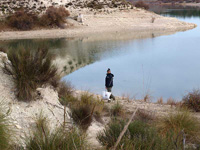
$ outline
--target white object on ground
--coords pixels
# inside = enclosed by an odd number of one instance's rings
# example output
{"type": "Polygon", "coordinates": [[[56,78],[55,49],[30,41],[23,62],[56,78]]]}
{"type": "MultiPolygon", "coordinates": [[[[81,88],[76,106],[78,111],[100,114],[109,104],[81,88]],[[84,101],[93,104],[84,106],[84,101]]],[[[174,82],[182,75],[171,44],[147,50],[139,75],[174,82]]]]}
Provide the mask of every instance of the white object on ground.
{"type": "Polygon", "coordinates": [[[103,99],[106,100],[110,100],[110,98],[111,92],[103,91],[102,94],[103,99]]]}
{"type": "Polygon", "coordinates": [[[77,21],[81,23],[83,23],[83,14],[80,13],[77,18],[77,21]]]}

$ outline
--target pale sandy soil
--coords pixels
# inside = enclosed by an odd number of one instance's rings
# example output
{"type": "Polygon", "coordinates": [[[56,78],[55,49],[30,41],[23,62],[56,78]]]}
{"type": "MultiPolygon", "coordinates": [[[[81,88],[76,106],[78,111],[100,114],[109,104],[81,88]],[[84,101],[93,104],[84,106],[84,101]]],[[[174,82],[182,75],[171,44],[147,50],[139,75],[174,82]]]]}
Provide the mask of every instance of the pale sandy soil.
{"type": "Polygon", "coordinates": [[[111,14],[105,13],[99,13],[95,14],[92,12],[88,13],[88,12],[83,13],[83,24],[75,23],[73,22],[74,26],[63,29],[40,30],[28,31],[24,31],[2,32],[0,34],[0,40],[13,39],[21,39],[44,38],[57,38],[78,37],[84,37],[90,35],[98,36],[107,33],[107,34],[114,33],[120,33],[127,32],[131,34],[134,34],[138,32],[160,32],[160,34],[166,34],[170,32],[185,31],[196,27],[196,25],[191,23],[182,22],[175,18],[164,17],[151,12],[146,11],[141,9],[133,8],[135,9],[112,12],[111,14]],[[155,18],[154,23],[152,23],[152,18],[155,18]]]}

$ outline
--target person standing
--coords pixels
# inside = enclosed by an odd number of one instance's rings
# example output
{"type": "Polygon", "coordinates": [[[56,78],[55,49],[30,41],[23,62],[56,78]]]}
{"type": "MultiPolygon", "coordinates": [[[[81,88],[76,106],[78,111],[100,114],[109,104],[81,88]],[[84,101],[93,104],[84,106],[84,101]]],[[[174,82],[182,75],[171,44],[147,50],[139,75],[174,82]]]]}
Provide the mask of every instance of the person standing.
{"type": "MultiPolygon", "coordinates": [[[[111,92],[112,90],[113,84],[113,80],[114,76],[111,72],[110,68],[108,68],[105,80],[105,86],[108,92],[111,92]]],[[[115,99],[115,98],[113,94],[110,95],[110,99],[116,100],[115,99]]]]}

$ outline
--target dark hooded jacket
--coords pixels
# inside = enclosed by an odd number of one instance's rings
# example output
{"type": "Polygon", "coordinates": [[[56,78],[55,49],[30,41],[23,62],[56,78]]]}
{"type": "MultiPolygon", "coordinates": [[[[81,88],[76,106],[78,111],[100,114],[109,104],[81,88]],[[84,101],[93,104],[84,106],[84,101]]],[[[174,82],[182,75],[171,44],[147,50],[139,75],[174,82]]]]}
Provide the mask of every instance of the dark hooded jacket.
{"type": "Polygon", "coordinates": [[[113,87],[113,79],[114,75],[111,73],[107,73],[107,75],[105,79],[105,86],[108,87],[113,87]]]}

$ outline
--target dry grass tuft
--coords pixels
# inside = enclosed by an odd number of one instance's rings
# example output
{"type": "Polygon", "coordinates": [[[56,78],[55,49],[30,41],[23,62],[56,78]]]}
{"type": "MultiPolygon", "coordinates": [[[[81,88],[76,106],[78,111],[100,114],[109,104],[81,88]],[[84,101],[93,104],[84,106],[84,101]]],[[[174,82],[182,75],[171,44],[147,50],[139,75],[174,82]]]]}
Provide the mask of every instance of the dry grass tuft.
{"type": "Polygon", "coordinates": [[[38,149],[45,150],[73,150],[77,149],[82,150],[86,150],[87,148],[85,137],[85,135],[79,131],[75,129],[66,130],[65,128],[59,127],[54,129],[50,129],[48,122],[48,119],[41,114],[38,117],[37,116],[35,128],[34,128],[31,130],[32,134],[32,136],[27,138],[26,149],[29,150],[40,150],[38,149]]]}
{"type": "Polygon", "coordinates": [[[52,64],[53,58],[52,60],[52,56],[48,51],[48,50],[44,48],[40,48],[36,50],[32,50],[23,48],[24,47],[20,47],[14,51],[8,53],[8,57],[11,62],[11,64],[10,65],[6,64],[5,65],[4,69],[7,74],[12,75],[13,78],[15,83],[16,89],[16,94],[19,100],[28,101],[33,100],[34,97],[35,99],[36,93],[36,89],[41,86],[47,84],[51,84],[52,80],[56,80],[55,78],[57,75],[57,68],[52,64]]]}
{"type": "Polygon", "coordinates": [[[72,117],[76,123],[82,127],[82,129],[86,130],[88,128],[92,121],[93,117],[98,118],[100,120],[101,115],[104,108],[104,102],[99,99],[91,94],[90,94],[87,92],[86,92],[82,94],[79,101],[75,102],[71,107],[72,111],[72,117]]]}
{"type": "Polygon", "coordinates": [[[122,100],[126,100],[130,102],[131,100],[130,95],[128,94],[122,94],[122,100]]]}
{"type": "Polygon", "coordinates": [[[148,123],[146,122],[151,122],[155,120],[156,118],[155,114],[152,112],[145,110],[139,109],[136,114],[136,118],[135,116],[136,120],[139,120],[148,123]]]}
{"type": "Polygon", "coordinates": [[[150,94],[146,94],[144,97],[144,102],[150,102],[152,97],[151,96],[150,94]]]}
{"type": "Polygon", "coordinates": [[[13,140],[14,134],[14,126],[12,126],[10,120],[9,122],[8,116],[10,112],[8,111],[10,111],[9,109],[6,113],[5,110],[5,106],[3,102],[0,102],[0,149],[3,150],[7,150],[11,149],[12,144],[14,139],[13,140]]]}
{"type": "Polygon", "coordinates": [[[163,104],[163,98],[161,96],[159,99],[158,97],[157,104],[163,104]]]}
{"type": "Polygon", "coordinates": [[[59,99],[62,105],[69,105],[78,101],[78,98],[74,97],[74,89],[70,82],[61,82],[58,89],[58,93],[59,99]]]}
{"type": "Polygon", "coordinates": [[[171,106],[172,108],[172,106],[176,106],[177,104],[177,102],[172,98],[168,98],[167,100],[167,104],[171,106]]]}
{"type": "Polygon", "coordinates": [[[158,123],[158,128],[159,128],[162,135],[166,135],[171,132],[175,133],[174,134],[174,138],[178,138],[177,137],[182,131],[185,133],[187,141],[192,142],[200,141],[200,122],[187,110],[179,110],[179,111],[174,113],[170,113],[170,114],[162,118],[158,123]]]}
{"type": "Polygon", "coordinates": [[[117,101],[117,103],[112,106],[111,111],[111,115],[116,117],[117,116],[123,116],[125,114],[125,110],[124,110],[122,105],[117,101]]]}

